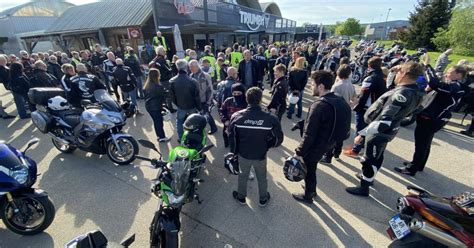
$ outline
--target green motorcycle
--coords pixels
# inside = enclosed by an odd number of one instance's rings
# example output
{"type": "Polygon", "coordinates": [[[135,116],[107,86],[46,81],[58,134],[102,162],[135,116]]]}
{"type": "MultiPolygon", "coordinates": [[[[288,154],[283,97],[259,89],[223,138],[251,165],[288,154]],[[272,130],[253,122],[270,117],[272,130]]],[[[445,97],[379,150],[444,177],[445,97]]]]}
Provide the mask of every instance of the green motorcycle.
{"type": "Polygon", "coordinates": [[[162,155],[151,141],[143,140],[139,140],[140,144],[145,147],[154,150],[160,155],[159,159],[151,159],[138,156],[136,158],[151,162],[151,168],[158,169],[157,177],[154,180],[151,188],[152,193],[160,199],[159,203],[152,222],[150,226],[150,247],[155,248],[176,248],[180,245],[178,236],[180,229],[180,213],[183,205],[196,200],[201,203],[199,196],[196,192],[197,184],[203,181],[198,178],[201,168],[203,168],[206,160],[204,153],[211,149],[213,145],[206,145],[205,124],[195,125],[186,125],[191,115],[186,121],[184,125],[185,131],[181,140],[181,144],[171,150],[167,161],[162,161],[162,155]]]}

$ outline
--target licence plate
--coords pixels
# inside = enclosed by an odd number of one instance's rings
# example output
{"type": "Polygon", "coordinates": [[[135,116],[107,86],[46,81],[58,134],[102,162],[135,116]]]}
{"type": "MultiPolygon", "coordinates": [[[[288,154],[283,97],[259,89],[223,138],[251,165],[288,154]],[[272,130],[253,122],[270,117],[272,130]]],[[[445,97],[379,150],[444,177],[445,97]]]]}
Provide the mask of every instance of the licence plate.
{"type": "Polygon", "coordinates": [[[388,228],[392,230],[388,230],[389,235],[393,238],[391,239],[401,239],[406,236],[410,234],[411,231],[410,230],[407,224],[401,219],[399,214],[396,214],[389,222],[390,228],[388,228]]]}

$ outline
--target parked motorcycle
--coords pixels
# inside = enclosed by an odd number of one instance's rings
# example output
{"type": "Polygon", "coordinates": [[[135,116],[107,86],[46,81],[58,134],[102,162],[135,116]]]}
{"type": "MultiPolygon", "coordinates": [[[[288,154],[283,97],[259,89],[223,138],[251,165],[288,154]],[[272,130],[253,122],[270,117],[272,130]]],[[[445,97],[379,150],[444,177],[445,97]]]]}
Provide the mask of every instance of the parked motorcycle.
{"type": "Polygon", "coordinates": [[[155,151],[159,154],[159,159],[151,159],[139,156],[136,158],[151,162],[150,167],[158,170],[157,175],[153,182],[151,189],[152,193],[160,199],[159,204],[150,227],[150,247],[155,248],[177,248],[179,243],[178,233],[179,233],[181,224],[180,219],[180,213],[183,205],[196,200],[201,203],[197,190],[197,183],[202,182],[199,178],[200,172],[206,161],[206,157],[204,153],[211,149],[213,145],[206,145],[206,138],[205,129],[206,123],[204,118],[204,123],[194,123],[192,126],[187,123],[195,114],[187,118],[184,125],[185,131],[181,141],[181,145],[172,149],[169,154],[168,161],[162,161],[162,155],[151,141],[143,140],[139,140],[140,145],[155,151]]]}
{"type": "Polygon", "coordinates": [[[25,235],[32,235],[40,233],[50,226],[55,216],[55,207],[48,197],[47,193],[40,189],[33,188],[37,178],[37,166],[35,162],[25,155],[26,151],[40,140],[35,138],[28,142],[26,149],[22,152],[8,144],[0,143],[0,218],[8,229],[18,234],[25,235]]]}
{"type": "Polygon", "coordinates": [[[134,161],[135,157],[139,150],[136,140],[131,135],[121,132],[126,123],[126,119],[125,112],[122,108],[104,89],[94,91],[95,104],[88,100],[84,100],[80,103],[85,109],[79,109],[71,108],[68,103],[59,103],[62,108],[53,108],[51,105],[51,98],[59,96],[63,96],[65,92],[60,89],[50,88],[32,88],[28,94],[31,102],[37,105],[37,110],[32,113],[31,117],[34,124],[41,132],[49,134],[52,138],[52,143],[57,149],[63,153],[71,153],[78,148],[83,151],[90,152],[97,154],[106,154],[115,163],[121,165],[127,165],[134,161]]]}
{"type": "Polygon", "coordinates": [[[362,65],[361,65],[356,61],[352,61],[349,65],[352,71],[351,77],[351,81],[353,84],[357,84],[358,83],[362,80],[363,74],[364,74],[362,65]]]}
{"type": "Polygon", "coordinates": [[[106,237],[100,230],[95,230],[79,236],[68,242],[65,246],[65,248],[103,248],[112,247],[116,248],[120,247],[127,248],[135,241],[135,234],[131,235],[131,236],[124,240],[118,245],[113,243],[109,243],[106,237]]]}
{"type": "Polygon", "coordinates": [[[413,186],[408,186],[409,194],[398,199],[397,204],[397,208],[398,214],[393,217],[389,222],[389,227],[387,232],[394,241],[389,247],[474,247],[474,194],[468,192],[449,198],[441,197],[432,195],[424,190],[413,186]]]}

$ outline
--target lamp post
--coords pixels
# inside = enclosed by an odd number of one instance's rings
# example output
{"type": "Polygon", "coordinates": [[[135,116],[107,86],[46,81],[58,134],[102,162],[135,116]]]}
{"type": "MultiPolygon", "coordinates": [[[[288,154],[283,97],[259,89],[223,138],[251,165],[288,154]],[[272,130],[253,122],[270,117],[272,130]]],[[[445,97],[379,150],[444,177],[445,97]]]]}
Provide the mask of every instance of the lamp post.
{"type": "Polygon", "coordinates": [[[388,27],[387,25],[389,14],[392,9],[390,7],[388,10],[386,19],[385,24],[383,38],[385,38],[385,40],[387,40],[388,34],[388,27]]]}

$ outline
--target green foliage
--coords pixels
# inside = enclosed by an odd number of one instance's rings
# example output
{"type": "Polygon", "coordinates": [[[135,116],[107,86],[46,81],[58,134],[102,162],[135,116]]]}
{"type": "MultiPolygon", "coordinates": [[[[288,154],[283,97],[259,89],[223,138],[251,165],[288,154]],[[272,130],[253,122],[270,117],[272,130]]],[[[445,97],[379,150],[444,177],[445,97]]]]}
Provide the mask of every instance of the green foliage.
{"type": "Polygon", "coordinates": [[[432,39],[439,28],[447,28],[451,15],[451,6],[448,0],[419,0],[418,4],[415,9],[415,12],[411,13],[409,18],[410,26],[407,32],[400,35],[400,37],[409,49],[415,49],[421,47],[425,47],[431,50],[435,48],[435,44],[433,43],[432,39]]]}
{"type": "Polygon", "coordinates": [[[335,30],[335,33],[339,35],[349,35],[347,36],[357,35],[362,33],[362,29],[358,19],[352,18],[348,18],[347,20],[337,26],[335,30]]]}
{"type": "Polygon", "coordinates": [[[447,50],[450,46],[450,40],[449,33],[447,29],[439,28],[437,33],[436,33],[434,38],[431,39],[438,51],[443,51],[447,50]]]}

